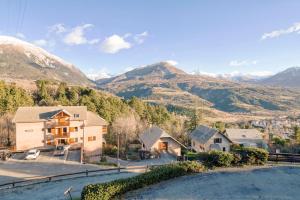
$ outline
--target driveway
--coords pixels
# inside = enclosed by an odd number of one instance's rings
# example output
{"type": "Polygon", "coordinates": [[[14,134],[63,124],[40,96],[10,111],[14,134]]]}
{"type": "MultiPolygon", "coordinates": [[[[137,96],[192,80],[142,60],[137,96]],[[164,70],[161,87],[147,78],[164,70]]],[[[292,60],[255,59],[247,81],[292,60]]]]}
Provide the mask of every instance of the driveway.
{"type": "MultiPolygon", "coordinates": [[[[157,165],[167,164],[176,161],[176,157],[173,155],[167,152],[162,152],[160,156],[160,158],[149,159],[137,161],[128,161],[120,160],[120,165],[124,167],[137,166],[157,165]]],[[[115,158],[107,157],[109,162],[117,163],[117,159],[115,158]]]]}
{"type": "Polygon", "coordinates": [[[59,157],[53,156],[53,152],[41,152],[40,156],[35,160],[24,160],[24,154],[16,154],[9,160],[4,162],[0,162],[0,183],[5,183],[28,178],[34,177],[54,175],[81,171],[97,169],[101,167],[97,165],[87,164],[82,164],[78,162],[78,152],[75,151],[70,153],[67,159],[63,156],[59,157]]]}

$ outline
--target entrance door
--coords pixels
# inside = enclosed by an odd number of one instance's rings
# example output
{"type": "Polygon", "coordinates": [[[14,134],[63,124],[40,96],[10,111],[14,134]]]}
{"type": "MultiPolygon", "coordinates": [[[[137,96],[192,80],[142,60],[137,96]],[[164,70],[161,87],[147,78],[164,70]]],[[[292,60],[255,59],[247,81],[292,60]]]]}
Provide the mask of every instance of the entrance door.
{"type": "Polygon", "coordinates": [[[159,149],[162,150],[168,150],[168,142],[160,142],[159,145],[159,149]]]}

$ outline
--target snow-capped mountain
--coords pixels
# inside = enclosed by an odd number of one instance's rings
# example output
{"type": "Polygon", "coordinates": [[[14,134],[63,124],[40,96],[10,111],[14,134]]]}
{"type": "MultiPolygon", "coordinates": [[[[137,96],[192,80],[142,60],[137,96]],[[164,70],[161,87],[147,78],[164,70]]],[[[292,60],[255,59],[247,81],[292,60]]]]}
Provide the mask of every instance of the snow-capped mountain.
{"type": "Polygon", "coordinates": [[[39,47],[32,44],[13,37],[7,36],[0,36],[0,69],[1,79],[18,79],[33,80],[44,79],[62,81],[72,84],[89,84],[90,82],[86,76],[77,68],[73,65],[39,47]]]}

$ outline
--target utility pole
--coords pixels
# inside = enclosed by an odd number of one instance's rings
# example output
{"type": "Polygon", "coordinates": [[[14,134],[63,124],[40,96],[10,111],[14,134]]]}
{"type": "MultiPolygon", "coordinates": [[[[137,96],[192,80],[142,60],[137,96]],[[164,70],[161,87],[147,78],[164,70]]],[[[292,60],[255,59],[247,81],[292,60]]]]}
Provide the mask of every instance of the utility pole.
{"type": "Polygon", "coordinates": [[[117,155],[117,163],[119,169],[120,167],[119,157],[120,155],[120,135],[121,134],[117,133],[117,150],[118,148],[117,155]]]}

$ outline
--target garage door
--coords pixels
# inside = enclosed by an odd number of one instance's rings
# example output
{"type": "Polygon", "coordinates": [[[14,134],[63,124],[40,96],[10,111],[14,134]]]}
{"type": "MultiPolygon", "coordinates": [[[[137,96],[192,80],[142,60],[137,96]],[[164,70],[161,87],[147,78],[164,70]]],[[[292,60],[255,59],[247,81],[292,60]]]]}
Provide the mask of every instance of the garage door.
{"type": "Polygon", "coordinates": [[[162,150],[168,150],[168,142],[160,142],[159,145],[159,149],[162,150]]]}

